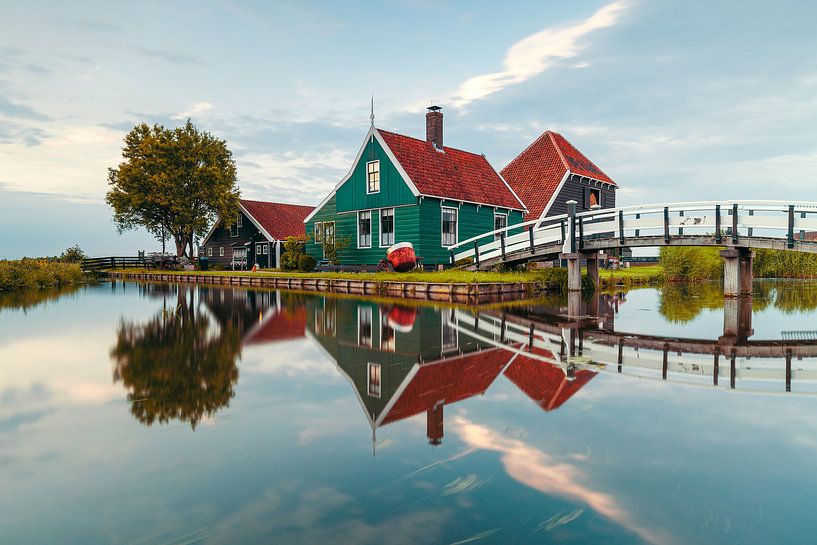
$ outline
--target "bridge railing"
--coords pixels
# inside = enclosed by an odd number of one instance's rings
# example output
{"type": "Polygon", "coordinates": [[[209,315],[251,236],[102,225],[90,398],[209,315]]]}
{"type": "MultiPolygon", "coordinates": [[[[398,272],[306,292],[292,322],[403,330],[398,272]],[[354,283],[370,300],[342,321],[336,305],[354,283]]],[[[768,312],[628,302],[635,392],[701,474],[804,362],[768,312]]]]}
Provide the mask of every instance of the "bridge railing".
{"type": "Polygon", "coordinates": [[[673,237],[684,236],[711,237],[714,244],[737,244],[746,237],[768,237],[785,239],[788,248],[793,248],[795,242],[806,238],[804,234],[817,232],[817,202],[802,202],[745,200],[741,201],[705,201],[644,205],[594,210],[534,220],[485,233],[449,247],[451,263],[470,258],[479,266],[480,262],[513,255],[519,259],[525,251],[535,256],[537,248],[562,244],[562,252],[571,253],[582,249],[587,241],[594,239],[610,239],[611,247],[625,247],[629,238],[656,237],[668,245],[673,237]],[[479,244],[485,237],[494,237],[494,241],[479,244]],[[525,229],[519,233],[511,233],[520,229],[525,229]]]}

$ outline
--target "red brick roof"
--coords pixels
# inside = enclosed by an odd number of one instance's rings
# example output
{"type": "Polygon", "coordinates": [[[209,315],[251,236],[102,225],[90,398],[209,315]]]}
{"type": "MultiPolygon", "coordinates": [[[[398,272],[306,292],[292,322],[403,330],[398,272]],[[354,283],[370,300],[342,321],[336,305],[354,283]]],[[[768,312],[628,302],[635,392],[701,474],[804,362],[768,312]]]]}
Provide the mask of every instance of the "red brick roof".
{"type": "Polygon", "coordinates": [[[290,236],[301,236],[305,235],[304,219],[311,213],[315,207],[249,200],[241,199],[241,204],[248,213],[276,240],[283,240],[290,236]]]}
{"type": "Polygon", "coordinates": [[[505,371],[505,376],[546,412],[560,407],[594,377],[597,373],[584,369],[577,370],[573,379],[569,381],[562,368],[539,360],[520,355],[505,371]]]}
{"type": "Polygon", "coordinates": [[[559,185],[566,172],[595,179],[616,186],[615,182],[560,134],[552,131],[546,131],[502,170],[501,174],[528,208],[527,220],[539,218],[559,185]]]}
{"type": "Polygon", "coordinates": [[[421,195],[435,196],[453,200],[473,202],[520,210],[524,208],[484,156],[445,146],[440,152],[429,142],[378,129],[379,133],[421,195]]]}
{"type": "Polygon", "coordinates": [[[422,365],[410,383],[384,419],[383,424],[404,419],[431,409],[440,401],[447,405],[485,392],[514,354],[501,349],[488,349],[465,356],[422,365]]]}
{"type": "Polygon", "coordinates": [[[245,344],[250,345],[256,345],[300,338],[305,337],[306,321],[306,307],[299,307],[292,309],[285,308],[280,310],[266,309],[274,314],[265,319],[256,329],[252,330],[245,340],[245,344]]]}

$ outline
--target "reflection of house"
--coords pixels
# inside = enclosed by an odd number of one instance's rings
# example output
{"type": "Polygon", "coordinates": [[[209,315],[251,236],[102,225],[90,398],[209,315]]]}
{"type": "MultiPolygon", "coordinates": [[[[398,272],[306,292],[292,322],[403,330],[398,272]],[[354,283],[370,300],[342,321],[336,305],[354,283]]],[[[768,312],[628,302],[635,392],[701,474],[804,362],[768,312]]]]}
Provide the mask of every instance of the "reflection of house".
{"type": "Polygon", "coordinates": [[[352,384],[373,428],[425,412],[428,418],[427,429],[430,444],[440,444],[443,434],[442,407],[484,393],[514,356],[509,352],[475,340],[452,327],[453,311],[449,309],[413,308],[398,306],[379,306],[372,302],[325,298],[310,300],[307,328],[352,384]]]}
{"type": "Polygon", "coordinates": [[[266,315],[261,315],[259,323],[249,331],[245,337],[245,345],[255,345],[295,339],[304,337],[306,328],[306,307],[302,306],[278,308],[274,307],[266,311],[266,315]]]}
{"type": "Polygon", "coordinates": [[[228,221],[221,219],[214,224],[200,245],[200,256],[205,256],[212,262],[227,266],[251,267],[255,264],[262,268],[275,268],[279,266],[283,243],[289,236],[304,236],[303,220],[313,209],[312,207],[259,201],[241,200],[239,214],[228,221]]]}
{"type": "MultiPolygon", "coordinates": [[[[585,369],[580,369],[568,374],[561,366],[522,355],[519,355],[509,368],[505,370],[505,376],[545,411],[551,411],[559,408],[593,378],[598,373],[585,369]]],[[[554,359],[550,352],[539,350],[533,350],[539,355],[554,359]]]]}

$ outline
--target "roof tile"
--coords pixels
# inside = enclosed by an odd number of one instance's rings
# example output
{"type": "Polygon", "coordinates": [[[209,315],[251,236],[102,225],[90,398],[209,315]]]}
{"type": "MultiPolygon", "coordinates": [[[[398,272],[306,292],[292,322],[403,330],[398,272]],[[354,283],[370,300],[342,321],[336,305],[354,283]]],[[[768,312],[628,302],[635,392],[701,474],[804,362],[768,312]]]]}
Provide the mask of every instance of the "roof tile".
{"type": "Polygon", "coordinates": [[[290,236],[301,236],[305,235],[304,220],[315,207],[241,199],[241,204],[248,213],[276,240],[283,240],[290,236]]]}

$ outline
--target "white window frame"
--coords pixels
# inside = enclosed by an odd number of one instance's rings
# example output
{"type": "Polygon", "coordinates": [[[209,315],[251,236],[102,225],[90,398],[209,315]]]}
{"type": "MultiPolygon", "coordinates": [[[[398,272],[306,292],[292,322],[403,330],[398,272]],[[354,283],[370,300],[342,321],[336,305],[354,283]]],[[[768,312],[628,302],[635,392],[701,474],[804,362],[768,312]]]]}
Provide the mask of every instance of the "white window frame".
{"type": "Polygon", "coordinates": [[[236,224],[238,228],[244,227],[243,226],[243,215],[240,213],[239,213],[236,219],[236,224]]]}
{"type": "Polygon", "coordinates": [[[457,318],[454,309],[444,309],[440,311],[441,313],[441,353],[446,353],[459,350],[459,332],[457,328],[449,324],[448,322],[452,322],[457,325],[457,318]],[[455,342],[453,345],[445,345],[445,332],[447,328],[453,330],[455,342]],[[450,312],[448,321],[446,319],[445,312],[450,312]]]}
{"type": "Polygon", "coordinates": [[[315,242],[319,243],[323,242],[323,222],[315,222],[313,230],[314,230],[314,234],[315,242]]]}
{"type": "Polygon", "coordinates": [[[374,334],[373,313],[372,307],[367,305],[359,305],[357,308],[357,315],[358,335],[357,337],[358,345],[370,348],[374,347],[373,338],[374,334]],[[369,342],[368,344],[363,344],[361,337],[361,330],[362,318],[367,315],[370,329],[369,342]]]}
{"type": "Polygon", "coordinates": [[[368,249],[372,247],[373,230],[372,219],[372,210],[361,210],[363,211],[358,211],[356,221],[356,229],[357,233],[356,240],[358,249],[368,249]],[[360,230],[361,214],[368,214],[369,226],[369,241],[368,245],[361,245],[360,230]]]}
{"type": "Polygon", "coordinates": [[[327,242],[333,244],[335,240],[335,222],[333,221],[322,222],[323,235],[322,236],[322,241],[327,242]],[[328,226],[331,230],[331,240],[328,240],[326,230],[328,226]]]}
{"type": "Polygon", "coordinates": [[[367,364],[367,393],[369,397],[381,398],[383,378],[382,375],[382,365],[377,363],[369,362],[367,364]],[[377,370],[377,377],[378,381],[375,389],[372,382],[372,371],[377,370]]]}
{"type": "Polygon", "coordinates": [[[213,252],[212,251],[212,247],[208,247],[207,250],[207,255],[208,257],[212,257],[213,252]]]}
{"type": "Polygon", "coordinates": [[[268,255],[269,253],[269,243],[264,243],[262,246],[262,251],[263,255],[268,255]]]}
{"type": "Polygon", "coordinates": [[[380,192],[381,185],[380,168],[380,160],[375,160],[373,161],[368,161],[366,164],[366,172],[365,176],[366,186],[366,194],[376,194],[380,192]],[[377,190],[370,190],[370,181],[369,176],[370,174],[369,169],[369,165],[376,165],[376,170],[372,173],[376,173],[377,179],[377,190]]]}
{"type": "Polygon", "coordinates": [[[220,257],[224,257],[224,247],[222,246],[220,247],[219,248],[219,255],[220,257]]]}
{"type": "Polygon", "coordinates": [[[440,224],[441,234],[441,245],[445,247],[452,246],[458,243],[459,239],[459,219],[458,215],[459,207],[441,206],[440,224]],[[445,244],[443,241],[444,232],[443,231],[443,216],[445,210],[450,210],[454,211],[455,217],[455,241],[451,244],[445,244]]]}
{"type": "Polygon", "coordinates": [[[261,243],[257,243],[256,246],[256,255],[262,255],[262,248],[263,244],[261,243]]]}
{"type": "MultiPolygon", "coordinates": [[[[500,217],[504,218],[505,222],[504,228],[508,228],[508,213],[496,212],[495,210],[494,217],[494,226],[493,230],[497,230],[496,224],[496,220],[500,217]]],[[[494,240],[499,240],[501,235],[497,232],[494,236],[494,240]]],[[[506,234],[507,237],[507,231],[506,234]]]]}
{"type": "Polygon", "coordinates": [[[396,221],[395,208],[385,208],[380,210],[379,217],[379,239],[380,243],[379,247],[383,248],[387,248],[395,244],[396,240],[396,221]],[[383,244],[383,213],[390,210],[392,221],[392,242],[389,244],[383,244]]]}

